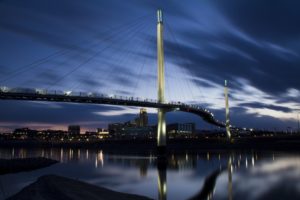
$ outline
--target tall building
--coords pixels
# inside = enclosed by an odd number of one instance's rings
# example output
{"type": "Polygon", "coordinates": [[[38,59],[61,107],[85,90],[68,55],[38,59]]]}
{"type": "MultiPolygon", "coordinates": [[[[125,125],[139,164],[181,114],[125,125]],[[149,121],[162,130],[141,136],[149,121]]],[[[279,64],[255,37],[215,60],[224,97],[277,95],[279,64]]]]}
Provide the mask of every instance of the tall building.
{"type": "Polygon", "coordinates": [[[139,120],[139,126],[142,127],[148,126],[148,117],[146,108],[142,108],[140,109],[139,120]]]}
{"type": "Polygon", "coordinates": [[[108,131],[111,136],[111,137],[120,138],[124,138],[128,137],[133,138],[151,138],[155,137],[154,131],[153,127],[148,126],[148,118],[147,111],[145,108],[141,108],[140,111],[139,115],[133,120],[122,123],[113,123],[108,125],[108,131]]]}
{"type": "Polygon", "coordinates": [[[144,127],[148,126],[148,119],[147,110],[145,108],[141,108],[140,111],[139,115],[133,120],[135,121],[130,122],[133,126],[138,127],[144,127]]]}
{"type": "Polygon", "coordinates": [[[80,126],[78,125],[70,125],[69,124],[68,129],[69,134],[74,135],[79,135],[80,133],[80,126]]]}

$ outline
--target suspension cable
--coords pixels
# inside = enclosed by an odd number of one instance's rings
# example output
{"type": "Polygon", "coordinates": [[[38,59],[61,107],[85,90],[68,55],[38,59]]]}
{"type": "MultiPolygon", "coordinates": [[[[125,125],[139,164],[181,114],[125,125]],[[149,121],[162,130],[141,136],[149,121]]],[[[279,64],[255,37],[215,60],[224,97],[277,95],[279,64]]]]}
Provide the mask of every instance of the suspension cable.
{"type": "MultiPolygon", "coordinates": [[[[0,81],[1,84],[17,76],[26,72],[39,66],[40,66],[45,63],[51,58],[53,58],[64,55],[77,49],[79,45],[72,45],[73,47],[69,49],[65,50],[60,50],[53,53],[45,57],[34,61],[29,64],[19,67],[13,71],[5,78],[1,80],[0,81]]],[[[144,18],[150,15],[148,14],[138,18],[135,20],[125,24],[121,24],[121,26],[117,26],[104,31],[100,34],[103,34],[110,31],[116,31],[118,32],[123,29],[126,25],[136,23],[134,22],[139,21],[144,18]]],[[[85,41],[81,42],[80,43],[80,44],[84,42],[85,43],[87,42],[85,41]]],[[[95,45],[93,42],[92,46],[95,45]]]]}
{"type": "MultiPolygon", "coordinates": [[[[78,70],[97,56],[105,50],[109,48],[111,45],[111,44],[107,47],[105,47],[97,51],[91,56],[87,59],[86,59],[70,71],[66,73],[61,77],[55,81],[52,85],[53,86],[48,87],[47,89],[48,89],[56,85],[62,81],[67,77],[69,76],[78,70]]],[[[110,41],[112,38],[111,34],[110,36],[104,39],[103,41],[110,41]]]]}

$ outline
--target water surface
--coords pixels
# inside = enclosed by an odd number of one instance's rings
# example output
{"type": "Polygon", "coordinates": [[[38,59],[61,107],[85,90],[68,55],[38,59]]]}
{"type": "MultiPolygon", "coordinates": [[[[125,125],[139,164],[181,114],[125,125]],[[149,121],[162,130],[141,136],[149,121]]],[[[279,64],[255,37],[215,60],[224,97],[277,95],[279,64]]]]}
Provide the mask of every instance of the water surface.
{"type": "Polygon", "coordinates": [[[4,199],[18,192],[24,187],[37,180],[38,177],[48,174],[54,174],[68,177],[111,189],[117,191],[142,195],[155,199],[168,199],[172,200],[181,199],[241,199],[245,200],[256,199],[297,199],[300,195],[300,154],[297,152],[278,152],[266,151],[262,152],[252,151],[204,151],[191,153],[171,154],[167,157],[168,162],[168,166],[157,166],[157,158],[150,152],[144,155],[132,154],[128,154],[121,152],[112,154],[99,149],[45,148],[37,149],[15,148],[9,149],[0,149],[0,158],[15,158],[36,157],[41,156],[58,160],[61,162],[49,167],[29,172],[10,174],[0,176],[0,186],[1,192],[0,199],[4,199]]]}

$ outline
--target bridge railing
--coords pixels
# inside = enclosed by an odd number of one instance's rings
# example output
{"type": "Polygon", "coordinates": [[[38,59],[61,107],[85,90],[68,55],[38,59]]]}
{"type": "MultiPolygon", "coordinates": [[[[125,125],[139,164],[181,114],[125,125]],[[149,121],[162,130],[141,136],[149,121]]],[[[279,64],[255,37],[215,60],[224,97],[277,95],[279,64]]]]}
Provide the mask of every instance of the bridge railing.
{"type": "Polygon", "coordinates": [[[104,98],[113,99],[126,100],[135,101],[157,103],[157,100],[149,98],[130,97],[126,96],[116,95],[112,95],[94,92],[86,92],[72,91],[52,90],[41,89],[25,88],[10,88],[5,86],[1,86],[3,87],[0,87],[0,92],[7,93],[21,93],[28,94],[47,95],[61,95],[70,96],[77,97],[75,96],[84,97],[104,98]]]}
{"type": "MultiPolygon", "coordinates": [[[[27,94],[48,95],[59,95],[72,96],[77,97],[75,96],[84,97],[105,98],[114,99],[127,100],[132,101],[145,102],[154,103],[158,103],[157,99],[146,98],[132,97],[116,95],[110,95],[101,93],[93,92],[86,92],[72,91],[52,90],[33,88],[10,88],[5,86],[1,86],[3,87],[0,87],[0,92],[9,93],[23,93],[27,94]]],[[[205,111],[205,110],[198,106],[186,104],[182,102],[178,101],[170,101],[170,102],[163,103],[165,104],[177,106],[184,106],[188,108],[199,109],[205,111]]]]}
{"type": "MultiPolygon", "coordinates": [[[[132,97],[116,95],[110,95],[94,92],[82,92],[72,91],[50,90],[43,89],[23,88],[10,88],[5,86],[1,86],[3,87],[0,87],[0,92],[3,93],[18,93],[22,94],[41,95],[51,95],[77,97],[87,97],[94,98],[111,99],[125,101],[133,101],[139,103],[147,103],[158,104],[158,101],[154,99],[146,98],[132,97]]],[[[171,102],[161,103],[174,108],[177,107],[181,110],[181,109],[191,111],[197,113],[201,112],[203,114],[208,118],[206,119],[213,121],[218,124],[222,124],[223,123],[215,119],[213,113],[208,110],[203,108],[198,105],[194,105],[188,104],[178,101],[169,101],[171,102]]]]}

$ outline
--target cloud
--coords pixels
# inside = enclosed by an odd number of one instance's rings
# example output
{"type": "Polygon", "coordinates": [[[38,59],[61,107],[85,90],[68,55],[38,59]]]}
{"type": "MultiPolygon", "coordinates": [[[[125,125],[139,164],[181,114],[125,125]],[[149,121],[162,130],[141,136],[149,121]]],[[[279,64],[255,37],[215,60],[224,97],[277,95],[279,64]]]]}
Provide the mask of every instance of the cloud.
{"type": "Polygon", "coordinates": [[[239,104],[239,106],[246,107],[254,108],[258,108],[260,109],[265,108],[270,110],[274,110],[281,111],[287,113],[289,113],[293,111],[292,109],[287,107],[281,106],[272,105],[268,104],[265,104],[257,102],[255,103],[243,103],[239,104]]]}
{"type": "MultiPolygon", "coordinates": [[[[183,2],[170,0],[157,2],[135,0],[124,4],[122,0],[102,1],[91,0],[87,2],[65,0],[57,2],[49,1],[43,3],[35,1],[20,2],[8,1],[2,2],[0,6],[0,25],[3,30],[0,34],[1,52],[8,52],[0,55],[0,72],[7,73],[16,70],[16,66],[21,66],[49,53],[58,50],[67,51],[67,54],[48,59],[41,65],[16,75],[5,83],[10,86],[20,86],[57,89],[71,89],[122,95],[137,96],[147,98],[156,98],[156,10],[162,7],[164,14],[164,21],[166,80],[166,95],[168,100],[196,103],[214,110],[218,119],[224,118],[224,79],[229,80],[231,114],[232,120],[236,125],[256,125],[260,127],[278,126],[285,127],[296,120],[295,112],[300,111],[300,106],[298,101],[300,84],[298,76],[300,63],[299,16],[300,4],[294,1],[270,1],[262,2],[258,0],[242,2],[237,0],[221,1],[200,1],[192,0],[187,4],[183,2]],[[11,52],[16,52],[14,57],[11,52]]],[[[25,112],[3,117],[4,121],[31,121],[44,123],[48,121],[69,123],[76,120],[77,113],[85,113],[81,119],[86,122],[100,116],[92,113],[105,113],[108,120],[103,117],[98,120],[108,121],[113,119],[107,116],[110,110],[123,116],[112,120],[123,120],[126,112],[133,114],[133,110],[114,110],[114,107],[103,107],[64,105],[57,110],[66,113],[60,117],[49,107],[45,106],[46,116],[40,116],[37,105],[34,109],[26,103],[6,103],[2,106],[17,107],[25,112]]],[[[180,117],[175,113],[171,118],[180,121],[180,117]]],[[[197,121],[198,119],[191,117],[190,119],[197,121]]]]}
{"type": "Polygon", "coordinates": [[[242,198],[251,199],[277,199],[292,198],[299,195],[299,186],[296,181],[299,177],[299,159],[290,157],[288,158],[280,158],[272,162],[265,161],[258,164],[247,172],[239,171],[234,174],[235,180],[233,184],[234,192],[234,197],[238,199],[242,198]],[[247,183],[244,182],[245,179],[248,179],[247,183]],[[246,184],[239,184],[242,182],[246,184]]]}
{"type": "Polygon", "coordinates": [[[221,1],[214,0],[213,2],[221,13],[230,20],[233,24],[241,29],[246,32],[258,38],[274,41],[287,42],[299,37],[300,29],[297,25],[300,21],[300,15],[298,11],[300,4],[299,2],[291,0],[283,1],[273,1],[269,0],[265,1],[253,0],[248,0],[243,2],[235,0],[230,0],[225,2],[221,1]]]}

